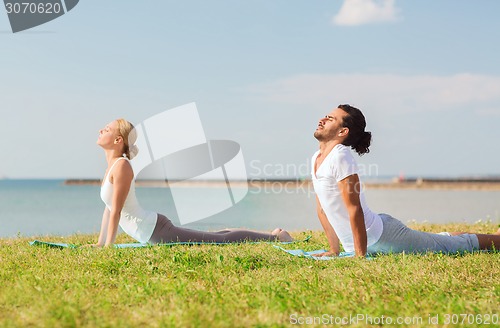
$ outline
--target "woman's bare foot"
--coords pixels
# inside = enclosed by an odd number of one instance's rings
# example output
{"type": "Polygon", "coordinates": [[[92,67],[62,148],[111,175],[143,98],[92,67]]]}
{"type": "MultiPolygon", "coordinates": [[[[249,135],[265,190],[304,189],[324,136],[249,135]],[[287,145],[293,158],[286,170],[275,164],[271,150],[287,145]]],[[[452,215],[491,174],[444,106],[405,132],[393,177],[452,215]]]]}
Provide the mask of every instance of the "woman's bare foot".
{"type": "Polygon", "coordinates": [[[289,233],[287,231],[280,228],[277,228],[272,231],[272,235],[277,236],[279,241],[284,242],[289,242],[293,241],[293,239],[289,233]]]}
{"type": "Polygon", "coordinates": [[[282,242],[292,242],[293,240],[292,236],[285,230],[281,230],[281,231],[278,235],[278,239],[282,242]]]}
{"type": "Polygon", "coordinates": [[[283,231],[283,229],[279,228],[274,229],[271,233],[272,235],[277,236],[278,236],[281,231],[283,231]]]}

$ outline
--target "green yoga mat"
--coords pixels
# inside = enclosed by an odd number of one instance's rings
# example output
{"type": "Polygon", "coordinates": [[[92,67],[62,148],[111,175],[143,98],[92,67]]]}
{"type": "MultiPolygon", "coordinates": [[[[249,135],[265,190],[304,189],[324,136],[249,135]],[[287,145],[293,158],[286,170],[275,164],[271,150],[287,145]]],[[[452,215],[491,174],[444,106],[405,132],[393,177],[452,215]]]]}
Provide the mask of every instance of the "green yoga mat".
{"type": "MultiPolygon", "coordinates": [[[[136,243],[114,244],[114,248],[138,248],[158,246],[164,246],[187,245],[221,245],[236,244],[234,243],[208,242],[174,242],[170,243],[166,243],[154,245],[146,243],[136,243]]],[[[44,241],[35,240],[30,242],[30,246],[43,246],[57,248],[78,248],[79,246],[73,244],[63,243],[46,242],[44,241]]],[[[290,244],[298,242],[304,242],[309,240],[312,236],[308,236],[304,239],[290,242],[243,242],[239,244],[248,244],[269,243],[290,244]]]]}

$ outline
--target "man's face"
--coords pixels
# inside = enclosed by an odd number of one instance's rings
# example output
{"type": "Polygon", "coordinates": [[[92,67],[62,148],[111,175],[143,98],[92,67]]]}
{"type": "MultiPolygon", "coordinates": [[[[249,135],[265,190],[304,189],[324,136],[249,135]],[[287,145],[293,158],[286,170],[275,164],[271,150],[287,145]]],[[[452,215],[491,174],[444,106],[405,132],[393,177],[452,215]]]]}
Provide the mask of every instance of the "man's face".
{"type": "Polygon", "coordinates": [[[337,138],[342,130],[347,129],[342,126],[343,119],[346,114],[342,109],[336,108],[323,118],[319,120],[318,127],[314,133],[314,137],[320,141],[331,140],[337,138]]]}

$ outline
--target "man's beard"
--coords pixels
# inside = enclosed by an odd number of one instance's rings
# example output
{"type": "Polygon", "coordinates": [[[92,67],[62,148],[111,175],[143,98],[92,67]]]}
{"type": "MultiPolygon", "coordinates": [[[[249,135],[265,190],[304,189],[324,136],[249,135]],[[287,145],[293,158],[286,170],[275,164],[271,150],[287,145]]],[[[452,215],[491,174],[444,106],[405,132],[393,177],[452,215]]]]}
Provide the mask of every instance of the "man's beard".
{"type": "Polygon", "coordinates": [[[327,138],[318,131],[316,131],[314,132],[314,136],[318,141],[322,141],[326,139],[327,138]]]}

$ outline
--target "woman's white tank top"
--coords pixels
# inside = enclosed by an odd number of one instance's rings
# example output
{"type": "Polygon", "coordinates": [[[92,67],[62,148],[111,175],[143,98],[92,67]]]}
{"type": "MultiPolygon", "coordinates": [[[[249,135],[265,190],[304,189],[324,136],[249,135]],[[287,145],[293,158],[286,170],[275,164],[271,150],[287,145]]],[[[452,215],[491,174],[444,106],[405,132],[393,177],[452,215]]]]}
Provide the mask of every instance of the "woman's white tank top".
{"type": "MultiPolygon", "coordinates": [[[[132,180],[128,194],[121,212],[119,224],[122,229],[129,235],[140,242],[145,243],[149,241],[153,233],[157,220],[157,213],[143,209],[138,202],[135,191],[135,180],[132,180]]],[[[113,185],[109,180],[109,176],[115,165],[119,160],[123,159],[129,161],[127,157],[121,157],[115,161],[109,170],[101,187],[100,195],[107,208],[111,211],[112,205],[113,189],[113,185]]]]}

